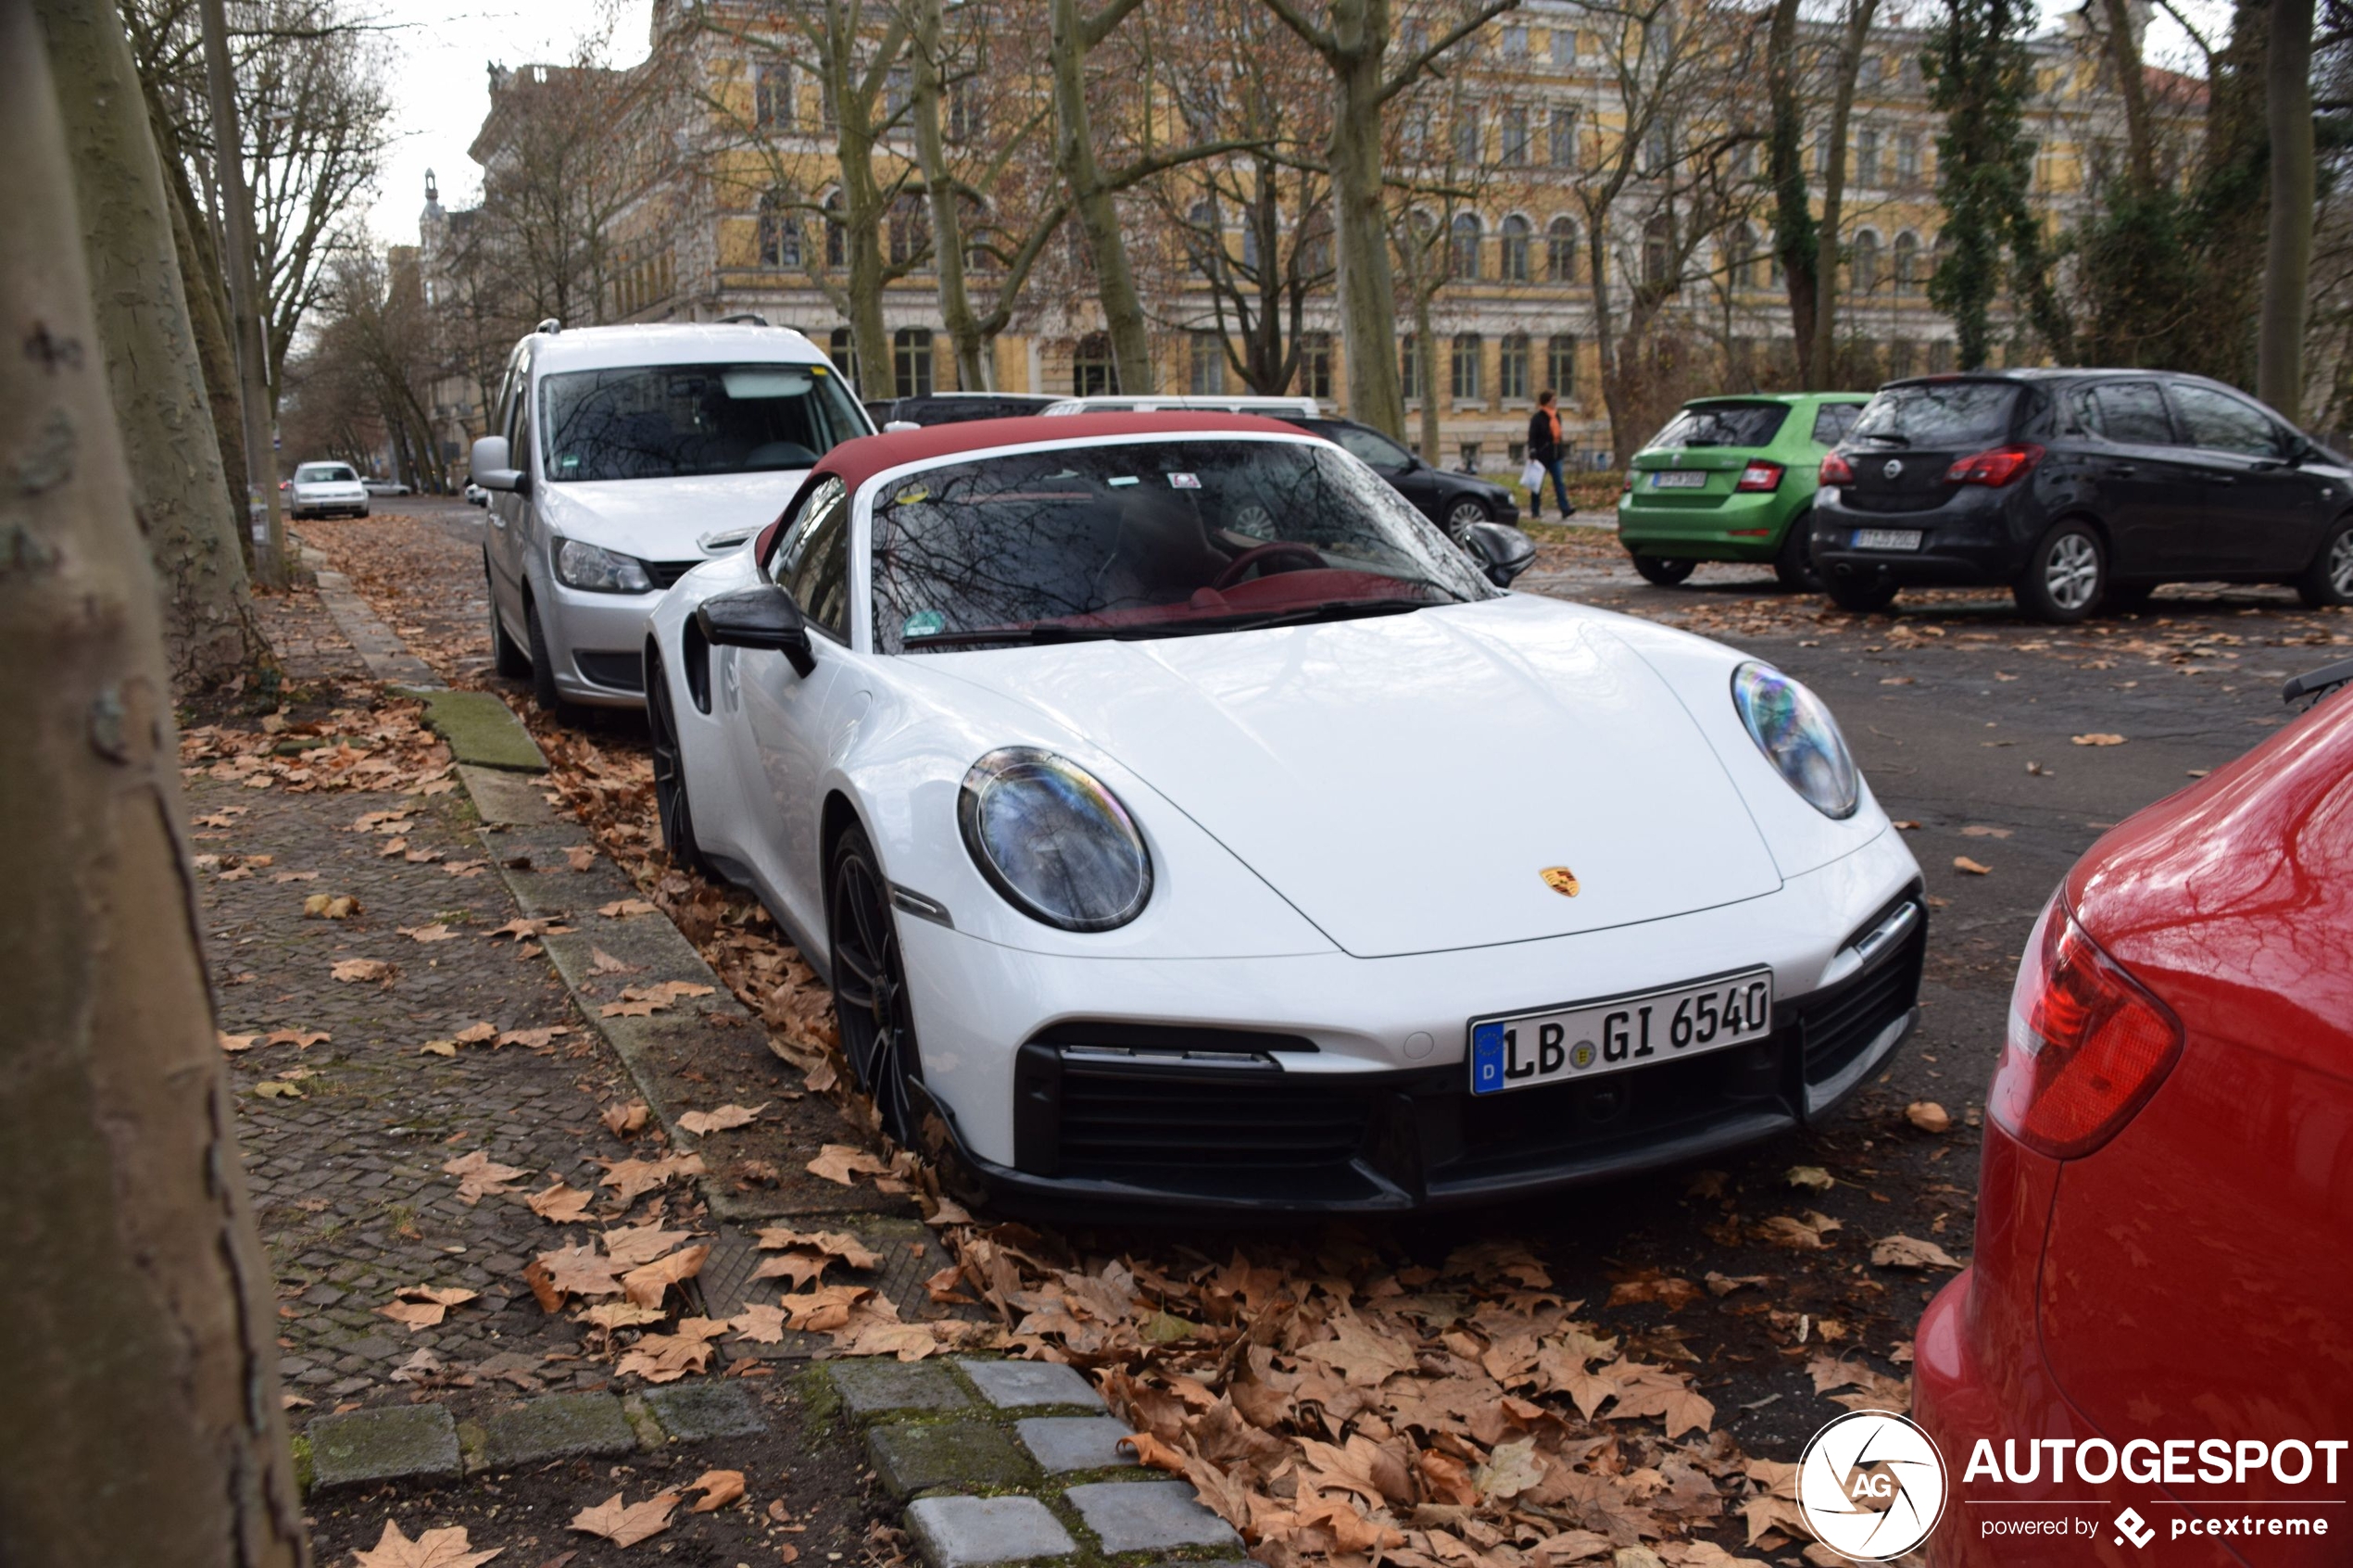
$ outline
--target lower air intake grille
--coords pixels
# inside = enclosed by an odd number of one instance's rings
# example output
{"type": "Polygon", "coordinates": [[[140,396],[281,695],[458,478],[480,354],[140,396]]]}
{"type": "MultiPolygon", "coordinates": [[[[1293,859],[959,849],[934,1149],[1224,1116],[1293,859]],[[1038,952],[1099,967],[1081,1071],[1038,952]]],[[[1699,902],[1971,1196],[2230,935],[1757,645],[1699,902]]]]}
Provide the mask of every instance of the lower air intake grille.
{"type": "Polygon", "coordinates": [[[683,561],[647,561],[642,564],[656,589],[668,589],[688,571],[701,564],[700,560],[683,561]]]}
{"type": "Polygon", "coordinates": [[[1217,1172],[1304,1170],[1345,1165],[1362,1146],[1372,1111],[1372,1095],[1315,1075],[1291,1075],[1271,1071],[1195,1078],[1066,1058],[1062,1064],[1058,1165],[1062,1174],[1112,1176],[1174,1167],[1217,1172]]]}
{"type": "Polygon", "coordinates": [[[621,690],[635,692],[643,690],[643,667],[640,655],[631,653],[596,652],[576,651],[573,657],[581,674],[586,679],[599,685],[621,690]]]}

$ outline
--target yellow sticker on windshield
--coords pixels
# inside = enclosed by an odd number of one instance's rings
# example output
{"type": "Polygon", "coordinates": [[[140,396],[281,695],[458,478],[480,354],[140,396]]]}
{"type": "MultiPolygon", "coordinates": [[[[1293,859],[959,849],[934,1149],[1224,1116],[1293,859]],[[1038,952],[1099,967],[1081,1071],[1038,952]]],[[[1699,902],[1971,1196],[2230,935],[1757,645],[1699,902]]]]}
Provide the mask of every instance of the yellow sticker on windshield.
{"type": "Polygon", "coordinates": [[[891,497],[891,505],[914,505],[928,499],[928,489],[921,485],[914,485],[901,491],[891,497]]]}

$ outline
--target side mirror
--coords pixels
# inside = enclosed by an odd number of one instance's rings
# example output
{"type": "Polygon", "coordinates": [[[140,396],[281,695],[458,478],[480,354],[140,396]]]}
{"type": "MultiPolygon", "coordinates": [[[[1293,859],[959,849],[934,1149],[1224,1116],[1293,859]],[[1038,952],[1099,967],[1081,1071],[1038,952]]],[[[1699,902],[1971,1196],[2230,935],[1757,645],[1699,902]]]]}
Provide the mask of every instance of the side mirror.
{"type": "Polygon", "coordinates": [[[1458,542],[1492,583],[1500,587],[1507,586],[1531,565],[1536,553],[1535,542],[1516,527],[1490,521],[1479,521],[1464,526],[1458,542]]]}
{"type": "Polygon", "coordinates": [[[781,652],[799,675],[805,677],[814,670],[815,661],[804,615],[787,592],[778,584],[769,583],[708,598],[697,607],[694,619],[698,632],[709,645],[781,652]]]}
{"type": "Polygon", "coordinates": [[[507,491],[528,496],[532,491],[528,472],[511,466],[507,437],[493,435],[480,438],[473,443],[471,455],[472,479],[486,490],[507,491]]]}

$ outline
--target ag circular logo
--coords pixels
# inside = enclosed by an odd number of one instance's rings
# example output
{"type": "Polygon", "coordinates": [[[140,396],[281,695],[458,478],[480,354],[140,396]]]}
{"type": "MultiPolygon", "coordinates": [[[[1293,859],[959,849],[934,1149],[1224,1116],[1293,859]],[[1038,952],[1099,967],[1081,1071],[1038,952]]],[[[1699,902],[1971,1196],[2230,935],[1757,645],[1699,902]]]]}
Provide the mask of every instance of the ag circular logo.
{"type": "Polygon", "coordinates": [[[1858,1562],[1879,1562],[1900,1557],[1926,1540],[1938,1522],[1946,1500],[1947,1479],[1944,1461],[1930,1436],[1910,1420],[1890,1412],[1864,1409],[1833,1421],[1816,1434],[1801,1457],[1796,1498],[1806,1521],[1826,1548],[1858,1562]]]}

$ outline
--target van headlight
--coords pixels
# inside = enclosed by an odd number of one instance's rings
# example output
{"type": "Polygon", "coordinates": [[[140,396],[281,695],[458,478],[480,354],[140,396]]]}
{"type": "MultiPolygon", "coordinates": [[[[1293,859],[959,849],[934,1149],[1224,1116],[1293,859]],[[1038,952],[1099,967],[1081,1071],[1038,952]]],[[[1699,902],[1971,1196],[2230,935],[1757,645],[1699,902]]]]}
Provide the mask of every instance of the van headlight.
{"type": "Polygon", "coordinates": [[[1029,747],[1007,747],[985,755],[967,772],[959,797],[958,816],[963,840],[978,869],[1001,896],[1029,917],[1067,931],[1100,932],[1120,927],[1139,916],[1151,894],[1152,872],[1149,851],[1131,816],[1114,795],[1083,768],[1049,751],[1029,747]]]}
{"type": "Polygon", "coordinates": [[[642,560],[576,540],[566,539],[559,543],[554,555],[554,570],[559,581],[569,586],[585,591],[610,593],[645,593],[654,586],[642,560]]]}
{"type": "Polygon", "coordinates": [[[1828,817],[1843,820],[1855,812],[1860,801],[1860,777],[1843,738],[1826,706],[1807,687],[1769,666],[1748,660],[1734,671],[1732,697],[1751,738],[1793,790],[1828,817]]]}

